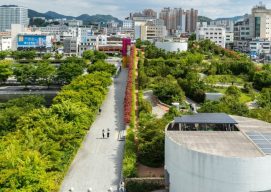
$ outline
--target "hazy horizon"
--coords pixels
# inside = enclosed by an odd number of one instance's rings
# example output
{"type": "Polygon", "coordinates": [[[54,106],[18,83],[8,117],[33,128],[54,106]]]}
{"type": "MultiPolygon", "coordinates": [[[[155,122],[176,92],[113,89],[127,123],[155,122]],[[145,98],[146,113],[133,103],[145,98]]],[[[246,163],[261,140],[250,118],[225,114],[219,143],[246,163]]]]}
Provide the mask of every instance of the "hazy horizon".
{"type": "MultiPolygon", "coordinates": [[[[230,17],[242,15],[246,14],[251,12],[252,7],[260,3],[253,0],[220,0],[216,2],[210,1],[210,2],[203,0],[184,0],[180,3],[173,0],[163,1],[165,0],[137,0],[137,2],[131,2],[127,0],[118,1],[110,0],[79,0],[75,1],[71,0],[48,0],[44,1],[24,0],[6,0],[0,5],[16,5],[23,6],[27,8],[32,9],[39,12],[44,13],[48,11],[52,11],[56,12],[60,14],[72,16],[78,16],[82,14],[87,14],[91,15],[98,14],[110,15],[123,19],[128,16],[130,12],[136,12],[141,11],[146,8],[150,8],[155,10],[159,12],[163,7],[180,7],[184,9],[188,9],[193,8],[199,10],[199,15],[208,17],[213,19],[221,17],[230,17]]],[[[264,1],[263,4],[265,4],[267,8],[271,8],[271,2],[264,1]]]]}

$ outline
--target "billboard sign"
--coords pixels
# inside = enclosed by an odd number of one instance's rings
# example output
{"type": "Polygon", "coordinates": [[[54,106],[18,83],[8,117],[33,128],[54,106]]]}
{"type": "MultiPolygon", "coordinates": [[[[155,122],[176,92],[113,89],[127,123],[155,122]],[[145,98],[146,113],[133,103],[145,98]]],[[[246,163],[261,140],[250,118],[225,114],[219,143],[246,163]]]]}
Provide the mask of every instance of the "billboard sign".
{"type": "Polygon", "coordinates": [[[28,48],[47,47],[46,46],[46,36],[44,35],[18,35],[17,43],[17,47],[28,48]]]}

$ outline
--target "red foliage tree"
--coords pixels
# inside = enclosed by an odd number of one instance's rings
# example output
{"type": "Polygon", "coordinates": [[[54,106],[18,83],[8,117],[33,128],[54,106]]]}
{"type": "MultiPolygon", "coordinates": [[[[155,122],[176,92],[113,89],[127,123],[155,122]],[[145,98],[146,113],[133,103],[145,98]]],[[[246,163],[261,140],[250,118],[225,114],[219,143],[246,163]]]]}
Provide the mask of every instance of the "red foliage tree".
{"type": "Polygon", "coordinates": [[[134,45],[131,49],[130,60],[128,66],[128,77],[125,94],[124,103],[124,122],[127,124],[129,124],[131,119],[131,114],[133,98],[133,86],[134,80],[133,76],[134,60],[134,48],[135,50],[134,45]]]}

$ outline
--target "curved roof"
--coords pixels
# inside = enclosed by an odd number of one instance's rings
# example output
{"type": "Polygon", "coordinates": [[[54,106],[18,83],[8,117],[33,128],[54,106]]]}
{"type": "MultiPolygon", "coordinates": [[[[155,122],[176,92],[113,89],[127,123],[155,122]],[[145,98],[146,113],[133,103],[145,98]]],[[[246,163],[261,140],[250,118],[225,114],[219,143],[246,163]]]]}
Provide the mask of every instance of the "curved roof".
{"type": "Polygon", "coordinates": [[[241,131],[175,131],[166,131],[166,137],[174,142],[187,148],[196,151],[203,153],[208,153],[213,155],[229,157],[245,158],[258,157],[262,157],[267,155],[271,155],[271,153],[268,153],[268,149],[271,145],[271,124],[266,122],[254,119],[244,117],[236,116],[228,116],[233,119],[233,121],[237,123],[236,126],[241,131]],[[270,142],[270,145],[262,145],[262,142],[270,142]],[[266,136],[264,139],[259,137],[259,135],[266,136]],[[269,139],[267,136],[270,136],[270,141],[269,139]]]}

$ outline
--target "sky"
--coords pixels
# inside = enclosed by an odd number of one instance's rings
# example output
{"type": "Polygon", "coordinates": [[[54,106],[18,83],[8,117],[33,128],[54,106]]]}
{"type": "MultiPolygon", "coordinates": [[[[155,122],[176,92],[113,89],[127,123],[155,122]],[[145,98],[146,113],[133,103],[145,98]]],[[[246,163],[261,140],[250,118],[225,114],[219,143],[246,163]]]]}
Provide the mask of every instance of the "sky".
{"type": "MultiPolygon", "coordinates": [[[[246,13],[250,13],[251,9],[254,5],[259,4],[259,1],[253,0],[0,0],[0,5],[6,4],[20,5],[39,12],[43,13],[49,11],[54,11],[61,14],[72,16],[78,16],[82,14],[87,14],[91,15],[98,14],[108,14],[112,15],[121,19],[128,17],[130,12],[137,12],[142,10],[146,8],[151,8],[156,11],[160,11],[164,7],[176,7],[186,9],[194,8],[199,10],[199,15],[205,16],[209,17],[213,19],[220,17],[229,17],[243,15],[246,13]]],[[[262,1],[267,7],[271,9],[271,1],[269,0],[262,1]]]]}

